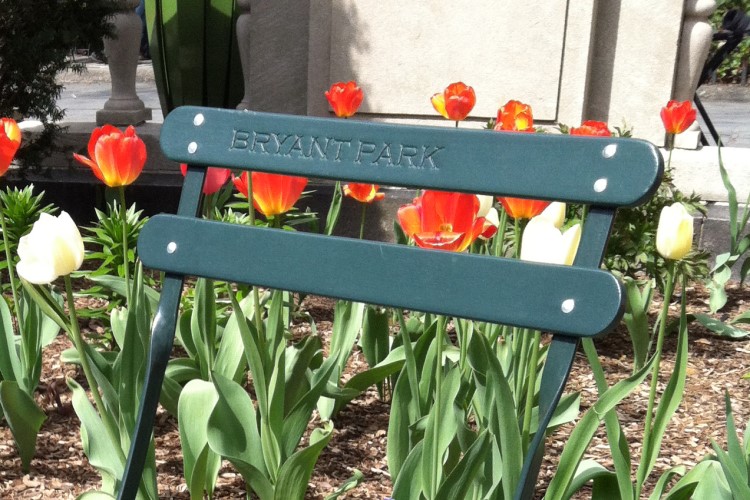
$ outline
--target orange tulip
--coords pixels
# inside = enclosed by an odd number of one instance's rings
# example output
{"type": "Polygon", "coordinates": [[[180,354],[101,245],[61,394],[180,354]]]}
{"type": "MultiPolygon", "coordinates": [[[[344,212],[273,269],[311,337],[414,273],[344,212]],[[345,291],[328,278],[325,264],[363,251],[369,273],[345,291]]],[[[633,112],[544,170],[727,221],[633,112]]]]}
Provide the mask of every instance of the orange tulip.
{"type": "Polygon", "coordinates": [[[570,135],[587,136],[592,136],[611,137],[611,133],[606,122],[589,120],[583,122],[579,128],[570,128],[569,133],[570,135]]]}
{"type": "Polygon", "coordinates": [[[501,131],[535,132],[533,125],[533,114],[530,106],[515,100],[510,100],[498,110],[496,122],[494,130],[501,131]]]}
{"type": "Polygon", "coordinates": [[[343,194],[363,203],[370,203],[384,199],[385,194],[378,191],[380,186],[372,184],[350,183],[343,186],[343,194]]]}
{"type": "Polygon", "coordinates": [[[325,94],[328,101],[337,117],[347,118],[355,114],[363,100],[363,91],[353,80],[346,83],[342,82],[334,83],[325,94]]]}
{"type": "Polygon", "coordinates": [[[11,118],[2,118],[0,121],[0,176],[5,175],[21,143],[21,132],[15,120],[11,118]]]}
{"type": "Polygon", "coordinates": [[[476,96],[473,88],[464,84],[463,82],[455,82],[447,86],[443,92],[434,94],[431,99],[432,104],[435,110],[447,119],[455,121],[460,121],[465,119],[474,107],[476,102],[476,96]]]}
{"type": "MultiPolygon", "coordinates": [[[[203,187],[203,193],[206,195],[210,195],[216,193],[224,185],[231,175],[231,170],[224,168],[209,167],[207,170],[203,187]]],[[[181,163],[180,168],[183,176],[185,176],[187,172],[187,164],[181,163]]]]}
{"type": "Polygon", "coordinates": [[[501,203],[509,216],[515,219],[529,219],[541,213],[551,202],[547,201],[536,200],[508,197],[499,197],[498,199],[501,203]]]}
{"type": "Polygon", "coordinates": [[[678,134],[683,132],[689,128],[696,118],[696,111],[693,107],[690,101],[685,101],[679,102],[671,99],[666,106],[660,111],[661,118],[667,133],[672,134],[678,134]]]}
{"type": "Polygon", "coordinates": [[[147,158],[145,143],[137,136],[134,127],[130,126],[123,132],[111,125],[104,125],[103,127],[97,128],[93,131],[88,145],[89,158],[78,154],[73,155],[76,160],[90,167],[96,177],[110,187],[126,186],[134,182],[141,173],[147,158]]]}
{"type": "MultiPolygon", "coordinates": [[[[257,172],[252,172],[253,204],[256,209],[267,217],[285,213],[291,209],[300,197],[308,181],[306,178],[286,175],[257,172]]],[[[235,186],[243,195],[248,196],[248,172],[243,172],[240,177],[233,176],[233,182],[235,186]]]]}
{"type": "Polygon", "coordinates": [[[485,219],[476,215],[479,209],[479,201],[474,194],[452,193],[437,191],[425,191],[421,197],[415,199],[412,203],[400,207],[397,214],[398,220],[405,233],[416,242],[419,247],[459,252],[464,250],[483,232],[485,219]]]}

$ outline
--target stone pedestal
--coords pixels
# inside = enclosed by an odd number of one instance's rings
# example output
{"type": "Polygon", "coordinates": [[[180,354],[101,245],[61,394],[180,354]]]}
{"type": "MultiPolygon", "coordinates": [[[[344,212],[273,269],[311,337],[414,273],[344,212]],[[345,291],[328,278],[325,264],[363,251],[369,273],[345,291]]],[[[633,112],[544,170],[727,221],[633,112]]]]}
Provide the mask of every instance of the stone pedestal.
{"type": "Polygon", "coordinates": [[[115,38],[108,38],[104,40],[105,53],[108,59],[112,89],[111,96],[104,105],[103,109],[97,111],[96,120],[98,125],[109,124],[122,126],[140,124],[152,118],[151,109],[146,107],[137,94],[135,88],[136,69],[138,64],[141,32],[141,18],[135,14],[135,7],[139,4],[138,0],[127,0],[119,2],[123,10],[114,16],[113,21],[115,28],[115,38]]]}

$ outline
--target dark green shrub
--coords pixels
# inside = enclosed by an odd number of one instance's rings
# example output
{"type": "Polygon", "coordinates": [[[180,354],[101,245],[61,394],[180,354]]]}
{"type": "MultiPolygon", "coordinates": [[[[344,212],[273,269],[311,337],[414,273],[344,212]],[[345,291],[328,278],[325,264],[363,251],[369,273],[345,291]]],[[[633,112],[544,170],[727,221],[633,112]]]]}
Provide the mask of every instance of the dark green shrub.
{"type": "Polygon", "coordinates": [[[69,56],[76,47],[82,48],[101,49],[103,37],[112,33],[112,25],[108,20],[117,4],[111,0],[0,0],[0,100],[0,116],[21,117],[31,117],[41,120],[45,125],[45,133],[33,144],[24,144],[17,158],[25,163],[30,163],[39,158],[45,148],[50,147],[52,136],[57,127],[53,124],[63,118],[64,112],[57,105],[56,101],[63,87],[56,80],[57,75],[66,70],[83,71],[82,65],[75,63],[69,56]]]}

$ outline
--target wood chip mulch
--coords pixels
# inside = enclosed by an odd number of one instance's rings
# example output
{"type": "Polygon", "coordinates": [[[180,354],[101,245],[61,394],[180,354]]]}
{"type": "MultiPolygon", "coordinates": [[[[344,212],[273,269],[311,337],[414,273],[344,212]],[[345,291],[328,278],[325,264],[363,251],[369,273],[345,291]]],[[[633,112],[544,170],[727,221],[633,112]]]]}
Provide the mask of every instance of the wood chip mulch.
{"type": "MultiPolygon", "coordinates": [[[[725,447],[724,391],[730,391],[738,431],[743,431],[750,415],[750,382],[741,377],[750,371],[750,340],[731,340],[715,336],[694,321],[689,327],[689,367],[684,400],[668,427],[650,487],[662,471],[679,464],[693,466],[711,451],[712,440],[725,447]]],[[[75,367],[61,363],[59,354],[71,345],[62,335],[47,348],[37,400],[48,416],[39,436],[37,452],[28,475],[22,472],[11,435],[4,421],[0,425],[0,499],[68,499],[99,486],[99,477],[82,452],[78,420],[73,410],[65,381],[66,376],[82,380],[75,367]]],[[[350,499],[383,499],[391,494],[391,482],[385,457],[389,404],[380,400],[375,390],[350,403],[337,417],[333,439],[321,455],[308,489],[307,499],[321,499],[341,485],[358,468],[364,475],[363,483],[342,497],[350,499]]],[[[189,499],[182,475],[182,462],[176,420],[161,409],[157,418],[156,439],[159,492],[162,499],[189,499]]],[[[595,343],[611,385],[632,372],[632,350],[626,330],[621,327],[595,343]]],[[[645,383],[618,407],[619,417],[629,441],[634,467],[638,463],[640,439],[649,387],[645,383]]],[[[577,358],[566,390],[582,392],[582,410],[589,408],[597,396],[592,374],[581,350],[577,358]]],[[[539,482],[539,496],[554,473],[557,459],[572,428],[568,424],[549,437],[539,482]]],[[[246,494],[243,479],[226,461],[220,472],[215,498],[244,498],[246,494]]],[[[729,291],[730,303],[717,317],[725,321],[748,309],[750,289],[734,284],[729,291]]],[[[332,300],[308,297],[306,304],[321,333],[330,331],[332,300]]],[[[589,448],[587,456],[606,466],[612,466],[603,424],[589,448]]],[[[674,362],[675,339],[673,335],[666,340],[659,390],[663,389],[674,362]]],[[[707,293],[701,285],[687,291],[692,311],[707,312],[707,293]]],[[[360,352],[355,350],[349,363],[352,373],[367,367],[360,352]]],[[[95,333],[101,326],[92,321],[82,325],[88,333],[95,333]]],[[[680,306],[675,299],[670,311],[677,316],[680,306]]],[[[584,491],[579,498],[591,496],[584,491]]]]}

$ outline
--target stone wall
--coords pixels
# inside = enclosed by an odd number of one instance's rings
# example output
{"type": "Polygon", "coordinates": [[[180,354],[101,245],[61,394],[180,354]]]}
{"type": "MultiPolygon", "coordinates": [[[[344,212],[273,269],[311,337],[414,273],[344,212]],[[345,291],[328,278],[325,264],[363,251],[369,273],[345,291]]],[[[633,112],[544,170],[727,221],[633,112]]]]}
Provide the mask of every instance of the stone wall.
{"type": "Polygon", "coordinates": [[[443,124],[430,105],[429,97],[451,82],[460,80],[476,88],[478,98],[473,118],[485,122],[508,99],[518,99],[531,105],[539,123],[577,125],[584,119],[606,120],[613,126],[629,125],[637,136],[661,145],[665,141],[658,110],[671,98],[692,95],[710,37],[705,20],[715,6],[714,0],[585,0],[505,2],[494,0],[415,1],[383,0],[282,0],[275,2],[259,2],[253,7],[252,60],[253,109],[325,116],[329,113],[323,93],[334,81],[356,80],[367,93],[359,118],[443,124]]]}

